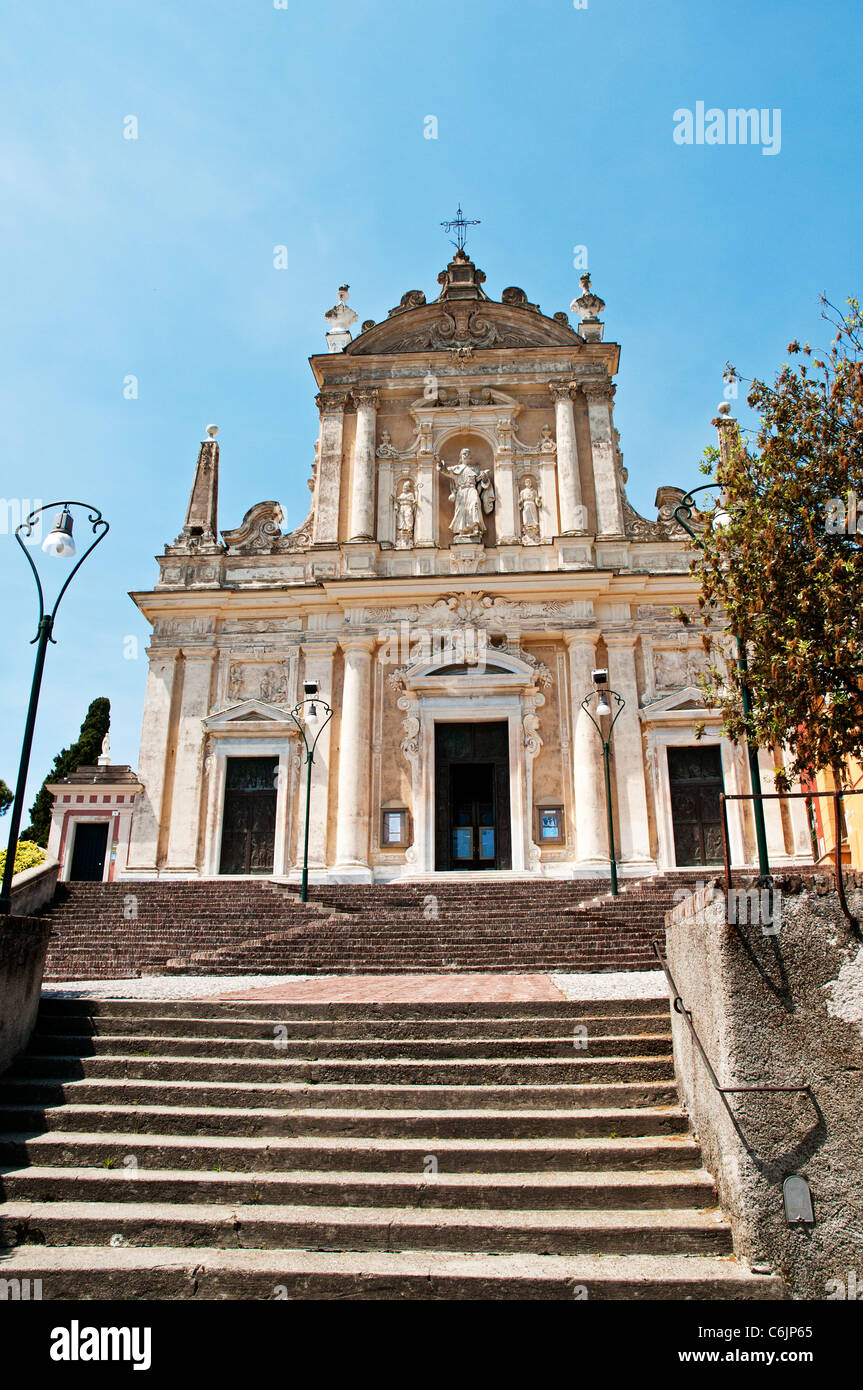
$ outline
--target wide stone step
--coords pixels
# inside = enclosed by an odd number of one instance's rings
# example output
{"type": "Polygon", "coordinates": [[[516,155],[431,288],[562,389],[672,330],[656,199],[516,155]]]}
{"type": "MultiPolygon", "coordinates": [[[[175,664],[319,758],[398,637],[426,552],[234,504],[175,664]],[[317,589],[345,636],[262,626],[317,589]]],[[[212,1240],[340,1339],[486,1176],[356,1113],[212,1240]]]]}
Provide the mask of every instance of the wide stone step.
{"type": "Polygon", "coordinates": [[[688,1119],[681,1107],[669,1104],[654,1107],[565,1110],[435,1110],[305,1109],[242,1109],[226,1106],[130,1104],[77,1104],[72,1101],[55,1106],[0,1105],[0,1133],[40,1134],[54,1132],[258,1136],[347,1136],[370,1138],[420,1137],[425,1145],[441,1139],[477,1138],[542,1140],[552,1138],[620,1137],[688,1134],[688,1119]]]}
{"type": "Polygon", "coordinates": [[[345,1020],[400,1022],[406,1020],[438,1021],[491,1019],[518,1027],[526,1020],[544,1019],[581,1021],[585,1015],[618,1017],[659,1012],[670,1022],[668,1001],[653,997],[637,999],[570,1001],[566,1000],[406,1002],[357,1002],[237,1001],[191,1000],[171,1001],[170,1005],[151,1000],[87,1000],[54,997],[41,1000],[39,1019],[52,1015],[74,1015],[93,1018],[143,1018],[148,1020],[165,1016],[166,1006],[175,1019],[224,1019],[255,1020],[261,1018],[272,1022],[307,1021],[312,1023],[345,1020]]]}
{"type": "Polygon", "coordinates": [[[667,1034],[626,1036],[593,1034],[581,1024],[567,1036],[537,1038],[528,1036],[513,1040],[486,1038],[386,1039],[374,1038],[297,1040],[285,1035],[290,1025],[276,1025],[268,1030],[268,1036],[258,1038],[121,1035],[84,1036],[55,1034],[34,1036],[28,1049],[31,1056],[47,1055],[78,1058],[108,1055],[211,1057],[216,1054],[228,1061],[277,1057],[304,1060],[376,1060],[399,1059],[426,1060],[433,1065],[440,1060],[569,1058],[576,1051],[594,1058],[669,1056],[671,1040],[667,1034]]]}
{"type": "Polygon", "coordinates": [[[730,1256],[672,1255],[603,1255],[555,1256],[516,1254],[490,1256],[436,1252],[320,1252],[277,1250],[176,1249],[162,1246],[146,1249],[81,1246],[56,1247],[29,1245],[10,1252],[3,1260],[4,1278],[41,1278],[45,1300],[118,1299],[240,1299],[469,1300],[580,1299],[609,1300],[704,1299],[743,1300],[784,1298],[784,1287],[778,1278],[753,1275],[730,1256]]]}
{"type": "Polygon", "coordinates": [[[206,1058],[178,1053],[164,1058],[118,1052],[106,1055],[77,1058],[60,1055],[22,1056],[7,1073],[11,1078],[74,1079],[122,1078],[127,1080],[192,1081],[293,1084],[306,1086],[367,1084],[417,1086],[501,1086],[522,1087],[608,1081],[672,1081],[674,1073],[671,1056],[611,1056],[600,1059],[584,1056],[517,1061],[489,1058],[480,1061],[449,1059],[334,1060],[312,1061],[283,1057],[260,1059],[206,1058]]]}
{"type": "Polygon", "coordinates": [[[11,1133],[0,1137],[0,1164],[5,1168],[39,1166],[123,1168],[127,1165],[150,1169],[212,1170],[219,1167],[236,1172],[339,1170],[358,1172],[422,1174],[431,1157],[443,1173],[578,1171],[600,1169],[618,1171],[684,1169],[699,1166],[699,1148],[689,1136],[661,1137],[502,1140],[496,1139],[437,1139],[430,1155],[428,1138],[300,1137],[178,1136],[174,1135],[63,1131],[33,1135],[11,1133]]]}
{"type": "Polygon", "coordinates": [[[677,1093],[673,1080],[571,1085],[427,1085],[367,1084],[316,1085],[210,1081],[100,1078],[81,1080],[11,1078],[7,1075],[0,1084],[0,1104],[37,1103],[44,1106],[66,1103],[146,1105],[156,1103],[178,1106],[240,1106],[251,1109],[360,1108],[374,1110],[544,1110],[562,1110],[677,1105],[677,1093]]]}
{"type": "Polygon", "coordinates": [[[523,1020],[519,1025],[508,1019],[371,1020],[289,1019],[282,1021],[278,1015],[278,1005],[271,1005],[272,1019],[212,1018],[184,1019],[171,1016],[91,1018],[83,1015],[40,1015],[33,1045],[60,1036],[79,1039],[146,1035],[164,1037],[272,1040],[274,1027],[288,1028],[291,1039],[363,1041],[367,1039],[407,1040],[494,1039],[509,1040],[524,1037],[552,1039],[572,1032],[576,1024],[597,1035],[612,1034],[617,1037],[662,1036],[671,1038],[667,1004],[658,1000],[655,1012],[619,1016],[597,1013],[575,1014],[568,1020],[563,1013],[556,1018],[523,1020]]]}
{"type": "Polygon", "coordinates": [[[518,1209],[701,1208],[715,1206],[714,1182],[706,1170],[619,1172],[615,1170],[523,1172],[439,1173],[432,1178],[413,1173],[356,1173],[350,1170],[254,1172],[126,1168],[121,1172],[103,1168],[36,1166],[20,1169],[0,1168],[4,1193],[9,1200],[76,1200],[121,1202],[134,1197],[137,1201],[262,1203],[362,1207],[372,1206],[518,1209]]]}
{"type": "Polygon", "coordinates": [[[160,1246],[331,1250],[484,1252],[571,1255],[584,1253],[731,1254],[730,1229],[717,1210],[703,1211],[669,1208],[654,1210],[535,1211],[477,1210],[462,1212],[440,1207],[419,1209],[323,1207],[153,1203],[13,1202],[0,1211],[0,1245],[100,1245],[107,1248],[160,1246]]]}

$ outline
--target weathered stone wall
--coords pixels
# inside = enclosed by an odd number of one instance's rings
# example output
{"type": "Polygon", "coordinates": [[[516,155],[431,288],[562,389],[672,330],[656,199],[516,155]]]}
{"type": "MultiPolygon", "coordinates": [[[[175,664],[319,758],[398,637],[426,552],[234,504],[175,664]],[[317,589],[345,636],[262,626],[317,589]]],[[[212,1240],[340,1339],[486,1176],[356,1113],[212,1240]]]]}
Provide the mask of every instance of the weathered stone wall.
{"type": "Polygon", "coordinates": [[[48,920],[39,918],[0,916],[0,1072],[6,1069],[17,1054],[26,1046],[33,1028],[38,1008],[48,939],[51,928],[48,920]]]}
{"type": "MultiPolygon", "coordinates": [[[[784,880],[779,933],[767,935],[759,922],[729,926],[724,892],[710,884],[667,915],[667,959],[678,990],[721,1085],[809,1083],[810,1093],[727,1095],[730,1114],[712,1083],[683,1018],[673,1011],[674,1052],[679,1088],[702,1146],[705,1164],[717,1178],[720,1200],[733,1222],[737,1254],[753,1262],[764,1261],[784,1276],[795,1298],[839,1297],[851,1271],[863,1276],[863,1186],[859,1174],[863,1141],[863,947],[840,910],[837,895],[825,879],[801,892],[800,881],[784,880]],[[806,1177],[814,1197],[814,1225],[787,1226],[781,1184],[790,1173],[806,1177]]],[[[851,912],[863,920],[862,875],[848,892],[851,912]]]]}

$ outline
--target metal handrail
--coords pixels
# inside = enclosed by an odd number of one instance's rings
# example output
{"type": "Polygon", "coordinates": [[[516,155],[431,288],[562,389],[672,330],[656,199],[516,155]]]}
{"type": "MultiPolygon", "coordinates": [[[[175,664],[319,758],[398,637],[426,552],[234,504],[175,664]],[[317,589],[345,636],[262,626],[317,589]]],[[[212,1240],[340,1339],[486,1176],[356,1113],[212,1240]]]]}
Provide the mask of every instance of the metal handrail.
{"type": "Polygon", "coordinates": [[[726,803],[732,800],[758,800],[775,799],[779,800],[794,799],[812,800],[817,797],[830,797],[834,803],[835,848],[834,853],[834,867],[837,890],[841,909],[853,932],[859,936],[861,932],[859,921],[850,911],[846,897],[841,859],[840,802],[842,797],[852,795],[863,795],[863,788],[851,788],[842,790],[794,792],[790,793],[740,793],[736,794],[720,793],[720,802],[722,814],[723,858],[726,893],[731,889],[730,839],[728,829],[726,803]]]}
{"type": "MultiPolygon", "coordinates": [[[[661,944],[655,940],[651,943],[655,954],[665,974],[673,995],[672,1007],[686,1022],[696,1047],[705,1065],[715,1090],[723,1096],[730,1094],[745,1093],[795,1093],[810,1092],[810,1083],[804,1083],[789,1085],[773,1085],[760,1083],[736,1086],[721,1086],[714,1069],[697,1033],[692,1018],[691,1011],[686,1009],[667,962],[660,949],[661,944]]],[[[728,1103],[724,1102],[730,1114],[734,1117],[728,1103]]]]}

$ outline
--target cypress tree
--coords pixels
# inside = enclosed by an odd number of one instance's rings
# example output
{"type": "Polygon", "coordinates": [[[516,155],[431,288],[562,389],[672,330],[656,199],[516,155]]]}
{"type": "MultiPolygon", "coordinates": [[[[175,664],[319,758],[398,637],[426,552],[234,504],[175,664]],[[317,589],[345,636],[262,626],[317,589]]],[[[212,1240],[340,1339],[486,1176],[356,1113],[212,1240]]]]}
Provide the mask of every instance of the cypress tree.
{"type": "Polygon", "coordinates": [[[51,793],[47,789],[47,785],[70,775],[82,765],[95,765],[101,753],[102,743],[110,725],[110,700],[106,697],[99,697],[91,702],[77,740],[68,748],[63,749],[54,759],[51,771],[44,780],[30,811],[31,824],[20,838],[31,840],[43,847],[47,846],[53,800],[51,793]]]}

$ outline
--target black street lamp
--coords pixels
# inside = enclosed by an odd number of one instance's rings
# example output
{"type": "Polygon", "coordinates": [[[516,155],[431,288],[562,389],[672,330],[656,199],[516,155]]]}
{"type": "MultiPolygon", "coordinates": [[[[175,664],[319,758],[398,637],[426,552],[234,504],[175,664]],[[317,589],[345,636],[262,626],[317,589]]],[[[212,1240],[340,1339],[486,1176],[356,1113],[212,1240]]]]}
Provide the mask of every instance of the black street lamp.
{"type": "MultiPolygon", "coordinates": [[[[761,785],[757,746],[751,736],[751,719],[753,707],[747,679],[748,673],[748,664],[745,646],[736,632],[732,631],[736,648],[736,655],[743,713],[747,729],[747,753],[753,797],[753,810],[760,877],[764,882],[770,880],[770,870],[764,809],[761,797],[761,785]]],[[[725,503],[721,485],[714,483],[700,486],[685,494],[674,511],[674,516],[694,540],[698,538],[698,532],[689,524],[696,509],[694,498],[696,494],[711,491],[719,491],[719,502],[714,512],[711,524],[714,529],[721,529],[729,524],[730,516],[725,503]]]]}
{"type": "Polygon", "coordinates": [[[304,683],[304,691],[307,698],[299,702],[290,712],[291,716],[299,731],[305,747],[307,772],[303,863],[301,893],[301,902],[306,903],[308,896],[308,855],[310,816],[311,779],[315,747],[324,729],[332,717],[333,709],[318,696],[319,686],[314,683],[304,683]],[[314,736],[310,745],[306,730],[306,726],[314,736]],[[319,709],[324,711],[326,717],[319,723],[319,709]],[[307,715],[301,713],[309,706],[307,715]]]}
{"type": "Polygon", "coordinates": [[[619,895],[614,833],[610,767],[610,741],[613,728],[625,705],[625,699],[618,693],[607,686],[608,670],[598,669],[592,672],[595,688],[581,701],[581,707],[591,720],[601,739],[603,754],[612,895],[619,895]],[[605,733],[599,721],[606,721],[612,714],[612,708],[608,702],[608,696],[612,696],[616,702],[616,708],[605,733]],[[596,716],[591,712],[590,702],[597,698],[596,716]]]}
{"type": "Polygon", "coordinates": [[[78,502],[64,501],[45,505],[34,510],[15,530],[15,536],[25,555],[33,573],[37,587],[39,612],[36,636],[32,640],[37,646],[31,690],[12,812],[6,858],[0,891],[0,915],[11,913],[11,894],[15,857],[25,794],[36,715],[48,642],[54,642],[53,626],[60,603],[73,578],[85,560],[110,528],[96,507],[78,502]],[[73,517],[69,508],[81,508],[86,514],[95,538],[73,566],[60,589],[50,612],[46,613],[43,590],[38,571],[25,542],[32,534],[39,517],[59,507],[53,528],[41,544],[43,552],[59,559],[71,559],[77,554],[73,533],[73,517]]]}

